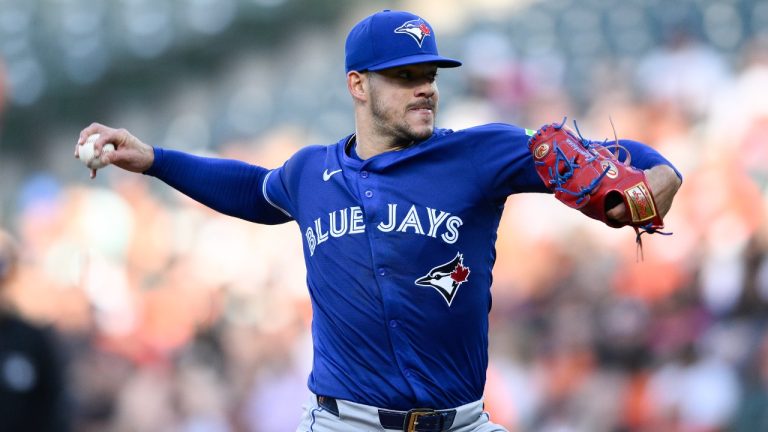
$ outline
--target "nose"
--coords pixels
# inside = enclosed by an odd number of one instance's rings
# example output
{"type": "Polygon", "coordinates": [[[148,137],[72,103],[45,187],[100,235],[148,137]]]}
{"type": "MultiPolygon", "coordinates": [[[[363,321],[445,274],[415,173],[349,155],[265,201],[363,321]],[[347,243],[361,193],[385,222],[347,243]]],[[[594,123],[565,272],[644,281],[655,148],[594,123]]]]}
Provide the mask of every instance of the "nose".
{"type": "Polygon", "coordinates": [[[416,97],[426,98],[430,98],[434,96],[436,89],[434,84],[435,83],[427,80],[423,80],[419,85],[417,85],[414,92],[416,97]]]}

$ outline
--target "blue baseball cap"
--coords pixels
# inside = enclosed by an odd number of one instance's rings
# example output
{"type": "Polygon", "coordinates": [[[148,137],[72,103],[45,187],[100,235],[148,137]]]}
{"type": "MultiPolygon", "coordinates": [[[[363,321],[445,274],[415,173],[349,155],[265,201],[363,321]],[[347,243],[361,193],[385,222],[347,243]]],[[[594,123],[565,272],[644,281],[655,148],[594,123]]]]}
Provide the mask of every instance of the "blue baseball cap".
{"type": "Polygon", "coordinates": [[[346,73],[353,70],[360,71],[375,71],[400,66],[421,63],[435,63],[439,67],[449,68],[461,66],[462,63],[456,60],[440,56],[437,49],[436,38],[431,26],[423,19],[409,12],[384,10],[367,17],[354,26],[348,35],[345,47],[346,58],[345,63],[346,73]]]}

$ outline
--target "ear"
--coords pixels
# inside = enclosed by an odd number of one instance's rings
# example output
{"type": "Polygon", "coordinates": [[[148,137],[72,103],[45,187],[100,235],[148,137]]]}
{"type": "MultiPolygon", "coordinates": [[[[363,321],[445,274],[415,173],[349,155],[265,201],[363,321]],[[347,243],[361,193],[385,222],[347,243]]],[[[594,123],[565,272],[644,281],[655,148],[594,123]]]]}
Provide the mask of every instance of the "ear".
{"type": "Polygon", "coordinates": [[[355,101],[363,102],[367,101],[368,97],[367,85],[366,84],[367,76],[357,71],[350,71],[347,75],[347,83],[348,89],[351,95],[355,101]]]}

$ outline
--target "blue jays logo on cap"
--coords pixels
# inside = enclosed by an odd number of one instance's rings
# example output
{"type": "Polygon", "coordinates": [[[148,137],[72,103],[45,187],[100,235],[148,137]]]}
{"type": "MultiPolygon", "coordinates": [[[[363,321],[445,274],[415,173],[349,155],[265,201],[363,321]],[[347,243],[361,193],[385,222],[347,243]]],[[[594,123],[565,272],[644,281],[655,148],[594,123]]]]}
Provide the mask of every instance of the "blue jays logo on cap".
{"type": "Polygon", "coordinates": [[[431,31],[427,24],[421,19],[416,20],[411,20],[406,22],[398,28],[393,31],[396,33],[410,35],[418,44],[421,48],[424,38],[431,35],[431,31]]]}
{"type": "Polygon", "coordinates": [[[459,61],[439,55],[437,49],[436,36],[432,27],[424,19],[409,12],[384,10],[367,17],[355,25],[348,34],[345,46],[345,71],[376,71],[394,67],[423,63],[432,63],[440,67],[457,67],[461,65],[459,61]]]}

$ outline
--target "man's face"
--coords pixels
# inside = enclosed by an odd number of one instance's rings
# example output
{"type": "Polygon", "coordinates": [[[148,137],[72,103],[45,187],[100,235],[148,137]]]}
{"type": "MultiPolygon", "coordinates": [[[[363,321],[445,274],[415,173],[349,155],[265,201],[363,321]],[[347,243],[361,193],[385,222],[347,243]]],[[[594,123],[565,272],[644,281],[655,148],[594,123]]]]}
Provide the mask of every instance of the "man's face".
{"type": "Polygon", "coordinates": [[[434,128],[439,96],[436,83],[437,67],[431,64],[415,64],[373,72],[369,72],[370,80],[370,108],[375,128],[379,134],[393,136],[396,140],[405,142],[420,141],[428,138],[432,135],[434,128]]]}

